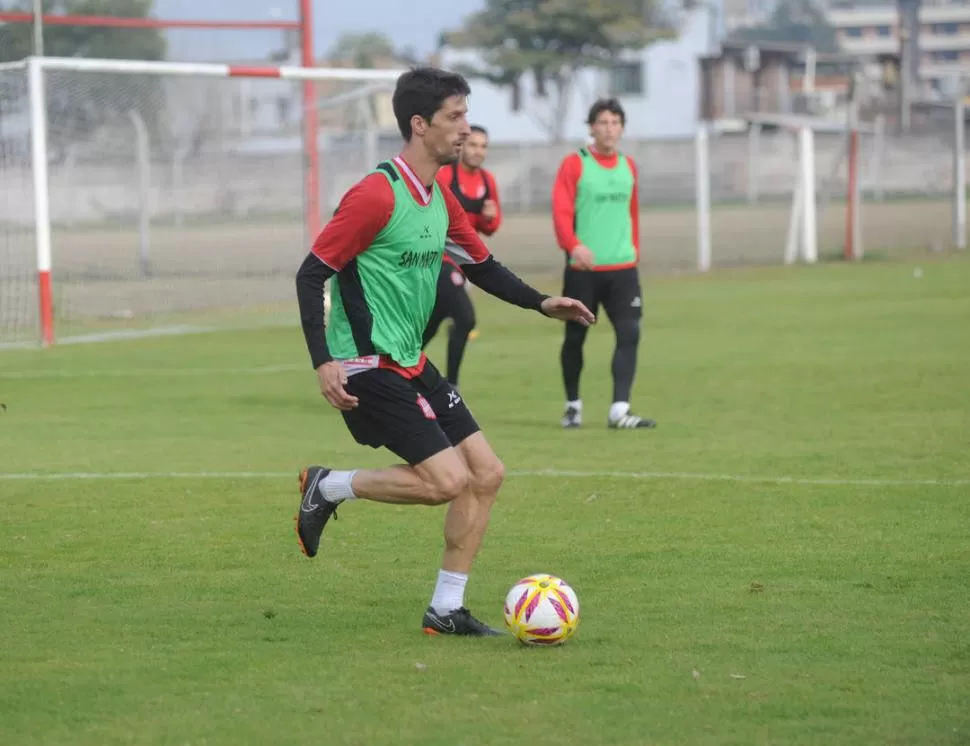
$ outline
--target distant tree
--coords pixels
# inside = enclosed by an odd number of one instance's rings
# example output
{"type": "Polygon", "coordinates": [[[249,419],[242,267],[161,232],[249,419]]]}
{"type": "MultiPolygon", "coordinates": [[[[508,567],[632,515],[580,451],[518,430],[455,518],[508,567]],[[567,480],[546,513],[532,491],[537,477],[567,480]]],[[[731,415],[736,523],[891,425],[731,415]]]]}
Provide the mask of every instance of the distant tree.
{"type": "Polygon", "coordinates": [[[545,117],[534,114],[553,140],[561,140],[575,75],[581,68],[608,67],[617,62],[623,51],[640,49],[657,39],[671,35],[670,30],[653,23],[659,4],[656,0],[486,0],[485,9],[467,18],[462,28],[442,36],[442,42],[458,48],[474,49],[481,55],[483,66],[461,69],[468,76],[482,78],[511,90],[515,107],[521,104],[521,84],[528,75],[532,77],[538,97],[550,101],[545,117]]]}
{"type": "Polygon", "coordinates": [[[382,32],[366,32],[364,33],[349,33],[341,35],[330,51],[330,56],[333,60],[347,63],[358,68],[374,68],[381,59],[395,58],[395,49],[392,40],[382,32]]]}
{"type": "Polygon", "coordinates": [[[815,47],[817,51],[825,53],[838,51],[839,47],[836,30],[827,20],[825,15],[812,0],[780,0],[765,25],[739,29],[731,35],[731,40],[749,42],[777,42],[809,44],[815,47]]]}

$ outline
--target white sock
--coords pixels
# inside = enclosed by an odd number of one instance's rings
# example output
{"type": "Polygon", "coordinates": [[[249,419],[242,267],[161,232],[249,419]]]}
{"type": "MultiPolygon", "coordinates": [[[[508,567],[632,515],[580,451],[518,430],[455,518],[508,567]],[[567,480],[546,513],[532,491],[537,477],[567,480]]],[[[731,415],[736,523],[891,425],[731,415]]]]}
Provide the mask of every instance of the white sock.
{"type": "Polygon", "coordinates": [[[335,471],[330,472],[327,476],[318,483],[318,488],[322,496],[329,502],[338,503],[356,498],[352,488],[352,479],[357,470],[347,471],[335,471]]]}
{"type": "Polygon", "coordinates": [[[609,420],[615,422],[624,416],[628,414],[630,410],[630,406],[629,402],[614,402],[611,406],[609,412],[609,420]]]}
{"type": "Polygon", "coordinates": [[[582,400],[576,400],[574,401],[567,401],[566,404],[567,409],[571,407],[575,409],[580,412],[582,411],[582,400]]]}
{"type": "Polygon", "coordinates": [[[464,602],[464,591],[469,575],[443,570],[439,570],[437,582],[431,602],[432,609],[439,614],[448,614],[462,607],[464,602]]]}

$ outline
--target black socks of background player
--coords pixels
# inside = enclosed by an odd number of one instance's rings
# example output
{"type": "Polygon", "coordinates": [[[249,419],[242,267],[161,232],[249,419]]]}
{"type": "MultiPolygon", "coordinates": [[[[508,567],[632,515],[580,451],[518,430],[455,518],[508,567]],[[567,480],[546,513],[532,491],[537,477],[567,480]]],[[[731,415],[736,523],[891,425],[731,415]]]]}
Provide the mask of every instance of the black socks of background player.
{"type": "Polygon", "coordinates": [[[565,336],[561,351],[561,366],[567,401],[579,401],[579,382],[584,363],[583,347],[587,332],[587,328],[575,322],[566,322],[565,336]]]}
{"type": "Polygon", "coordinates": [[[615,324],[616,344],[611,367],[614,385],[613,396],[613,402],[629,402],[633,383],[636,374],[638,349],[640,333],[639,320],[635,318],[621,319],[615,324]]]}

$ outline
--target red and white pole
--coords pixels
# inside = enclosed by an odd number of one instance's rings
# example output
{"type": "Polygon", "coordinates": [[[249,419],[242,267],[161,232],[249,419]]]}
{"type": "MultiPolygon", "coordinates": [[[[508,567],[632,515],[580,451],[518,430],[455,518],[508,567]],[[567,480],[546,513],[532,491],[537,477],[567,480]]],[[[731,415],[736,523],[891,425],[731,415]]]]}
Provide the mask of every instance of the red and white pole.
{"type": "MultiPolygon", "coordinates": [[[[320,231],[321,220],[319,179],[318,124],[314,80],[338,80],[360,82],[393,82],[403,70],[347,69],[316,68],[311,65],[295,66],[256,66],[201,63],[178,63],[136,60],[115,60],[84,58],[53,58],[31,57],[27,63],[29,85],[35,232],[38,274],[41,338],[46,347],[54,341],[54,309],[51,276],[52,261],[48,180],[47,135],[47,119],[44,78],[47,70],[70,70],[82,72],[209,77],[253,77],[278,78],[303,81],[304,102],[304,133],[306,160],[305,183],[305,226],[311,242],[320,231]]],[[[304,62],[312,61],[312,34],[309,24],[304,28],[304,62]]]]}
{"type": "MultiPolygon", "coordinates": [[[[307,80],[303,82],[304,168],[304,214],[307,247],[314,241],[321,228],[320,159],[318,143],[318,120],[316,88],[312,81],[307,80]]],[[[315,68],[312,0],[301,0],[300,5],[301,46],[302,54],[301,64],[305,68],[315,68]]]]}
{"type": "Polygon", "coordinates": [[[51,241],[49,209],[46,104],[42,58],[31,57],[27,65],[32,146],[32,161],[35,235],[37,261],[41,341],[44,346],[53,344],[53,300],[51,280],[51,241]]]}

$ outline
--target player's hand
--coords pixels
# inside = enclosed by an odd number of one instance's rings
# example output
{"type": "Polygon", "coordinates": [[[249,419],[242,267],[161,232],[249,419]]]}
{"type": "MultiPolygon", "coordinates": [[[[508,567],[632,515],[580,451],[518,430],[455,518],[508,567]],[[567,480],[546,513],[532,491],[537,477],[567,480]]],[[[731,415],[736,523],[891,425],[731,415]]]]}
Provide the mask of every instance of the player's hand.
{"type": "Polygon", "coordinates": [[[580,243],[570,253],[571,263],[570,265],[572,269],[583,271],[588,271],[593,269],[594,265],[594,257],[592,251],[580,243]]]}
{"type": "Polygon", "coordinates": [[[348,380],[347,375],[340,363],[331,361],[320,366],[317,370],[321,393],[333,407],[346,411],[355,408],[358,404],[358,398],[348,394],[344,388],[348,380]]]}
{"type": "Polygon", "coordinates": [[[491,221],[498,215],[498,208],[497,203],[493,200],[489,199],[484,202],[481,214],[485,219],[491,221]]]}
{"type": "Polygon", "coordinates": [[[541,309],[547,316],[566,321],[573,321],[588,326],[595,323],[596,319],[594,315],[581,301],[567,297],[551,297],[544,300],[541,305],[541,309]]]}

